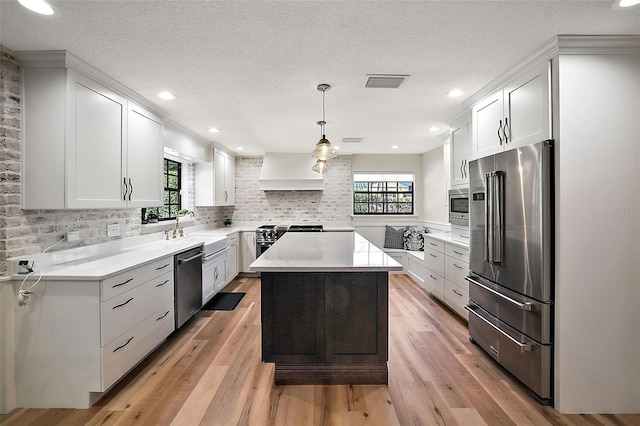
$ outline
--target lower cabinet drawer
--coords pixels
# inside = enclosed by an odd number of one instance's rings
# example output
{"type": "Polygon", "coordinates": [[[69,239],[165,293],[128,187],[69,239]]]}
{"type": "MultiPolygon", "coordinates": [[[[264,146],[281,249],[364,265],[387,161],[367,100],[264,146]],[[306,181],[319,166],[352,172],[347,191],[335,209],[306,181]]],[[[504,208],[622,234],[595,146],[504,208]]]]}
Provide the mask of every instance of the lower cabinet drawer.
{"type": "Polygon", "coordinates": [[[420,285],[424,288],[424,278],[426,269],[424,265],[422,260],[415,257],[409,254],[408,259],[408,273],[410,277],[420,285]]]}
{"type": "Polygon", "coordinates": [[[424,285],[427,291],[433,295],[441,300],[445,300],[445,291],[444,280],[441,276],[429,269],[425,269],[424,281],[424,285]]]}
{"type": "Polygon", "coordinates": [[[143,359],[174,330],[174,305],[170,303],[157,310],[143,321],[102,349],[102,392],[106,391],[126,373],[143,359]]]}
{"type": "Polygon", "coordinates": [[[445,293],[444,300],[453,310],[464,318],[468,321],[468,313],[464,307],[464,306],[468,304],[469,299],[469,295],[467,291],[461,288],[447,280],[445,280],[445,293]]]}
{"type": "Polygon", "coordinates": [[[444,260],[445,256],[443,252],[440,252],[426,248],[425,247],[424,254],[424,263],[426,267],[441,276],[444,276],[445,268],[445,262],[444,260]]]}
{"type": "Polygon", "coordinates": [[[105,302],[101,303],[101,347],[106,345],[161,307],[173,301],[173,272],[168,272],[105,302]]]}
{"type": "Polygon", "coordinates": [[[445,255],[445,279],[455,284],[468,292],[468,282],[464,279],[469,273],[469,264],[458,259],[445,255]]]}

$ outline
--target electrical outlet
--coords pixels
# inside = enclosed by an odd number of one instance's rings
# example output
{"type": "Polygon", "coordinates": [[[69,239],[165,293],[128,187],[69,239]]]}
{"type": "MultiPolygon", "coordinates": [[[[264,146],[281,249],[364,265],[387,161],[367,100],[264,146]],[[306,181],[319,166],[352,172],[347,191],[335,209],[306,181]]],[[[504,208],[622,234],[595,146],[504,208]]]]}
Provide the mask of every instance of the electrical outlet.
{"type": "Polygon", "coordinates": [[[107,227],[107,237],[111,238],[112,237],[117,237],[121,235],[120,230],[120,225],[118,224],[108,224],[107,227]]]}
{"type": "Polygon", "coordinates": [[[34,262],[33,260],[27,259],[22,259],[18,261],[18,264],[16,269],[16,273],[19,274],[27,274],[33,272],[34,262]]]}
{"type": "Polygon", "coordinates": [[[66,237],[67,242],[75,242],[79,241],[79,231],[77,230],[73,231],[71,231],[67,232],[66,237]]]}

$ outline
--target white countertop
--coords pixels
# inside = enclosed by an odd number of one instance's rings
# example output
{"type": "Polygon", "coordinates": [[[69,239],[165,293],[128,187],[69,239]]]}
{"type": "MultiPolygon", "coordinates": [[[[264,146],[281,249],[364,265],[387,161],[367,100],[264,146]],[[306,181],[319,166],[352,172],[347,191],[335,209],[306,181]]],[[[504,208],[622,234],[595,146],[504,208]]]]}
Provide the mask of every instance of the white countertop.
{"type": "Polygon", "coordinates": [[[428,233],[423,235],[426,238],[431,238],[445,242],[454,245],[464,248],[469,248],[469,243],[464,242],[452,239],[450,233],[428,233]]]}
{"type": "Polygon", "coordinates": [[[251,270],[261,272],[338,272],[402,270],[402,265],[397,262],[359,234],[355,232],[297,232],[295,233],[287,233],[250,265],[251,270]]]}

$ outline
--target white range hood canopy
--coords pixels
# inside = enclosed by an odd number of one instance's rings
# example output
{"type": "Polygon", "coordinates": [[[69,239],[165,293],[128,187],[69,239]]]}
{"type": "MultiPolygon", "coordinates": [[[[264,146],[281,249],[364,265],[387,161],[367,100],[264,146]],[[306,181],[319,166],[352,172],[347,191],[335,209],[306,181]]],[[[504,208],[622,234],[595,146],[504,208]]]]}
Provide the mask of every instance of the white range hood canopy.
{"type": "Polygon", "coordinates": [[[319,191],[323,190],[323,176],[311,170],[317,160],[308,153],[286,153],[272,152],[265,154],[262,167],[259,178],[259,189],[266,191],[319,191]]]}

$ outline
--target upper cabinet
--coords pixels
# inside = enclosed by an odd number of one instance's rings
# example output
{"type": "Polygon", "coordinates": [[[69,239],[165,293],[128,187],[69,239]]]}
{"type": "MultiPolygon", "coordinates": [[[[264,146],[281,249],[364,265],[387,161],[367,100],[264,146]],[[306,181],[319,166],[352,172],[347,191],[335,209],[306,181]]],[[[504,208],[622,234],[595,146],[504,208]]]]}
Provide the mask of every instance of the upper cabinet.
{"type": "Polygon", "coordinates": [[[147,207],[163,205],[162,194],[162,125],[159,117],[131,102],[128,97],[79,71],[72,64],[80,65],[84,70],[92,68],[66,52],[27,52],[17,55],[23,62],[24,97],[23,209],[60,209],[147,207]]]}
{"type": "Polygon", "coordinates": [[[235,158],[221,150],[214,148],[213,153],[213,162],[203,163],[196,163],[195,172],[195,206],[230,206],[235,205],[235,158]]]}
{"type": "Polygon", "coordinates": [[[450,140],[449,144],[450,150],[450,161],[449,180],[451,188],[462,187],[468,186],[468,173],[469,153],[470,139],[472,131],[472,126],[471,113],[467,110],[463,116],[455,119],[450,126],[450,140]]]}
{"type": "Polygon", "coordinates": [[[472,108],[472,116],[473,120],[470,155],[470,159],[476,159],[503,151],[538,142],[551,137],[550,102],[550,61],[544,61],[516,77],[498,90],[474,104],[472,108]]]}

